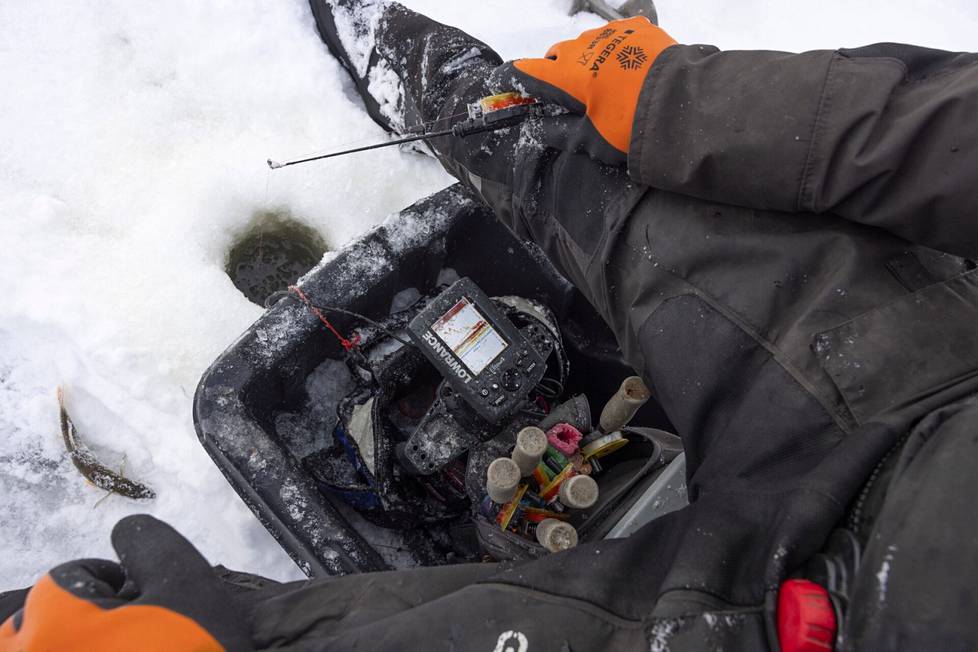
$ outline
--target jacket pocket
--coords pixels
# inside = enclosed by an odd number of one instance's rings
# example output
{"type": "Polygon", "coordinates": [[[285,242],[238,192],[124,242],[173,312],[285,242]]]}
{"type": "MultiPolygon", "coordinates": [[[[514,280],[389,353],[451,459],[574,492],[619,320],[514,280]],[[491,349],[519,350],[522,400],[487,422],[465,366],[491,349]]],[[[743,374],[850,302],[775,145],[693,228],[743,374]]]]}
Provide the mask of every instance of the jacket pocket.
{"type": "Polygon", "coordinates": [[[859,316],[837,327],[817,334],[812,347],[822,367],[830,376],[859,422],[863,423],[878,415],[896,410],[972,376],[978,375],[978,273],[970,272],[947,281],[928,286],[891,303],[859,316]]]}

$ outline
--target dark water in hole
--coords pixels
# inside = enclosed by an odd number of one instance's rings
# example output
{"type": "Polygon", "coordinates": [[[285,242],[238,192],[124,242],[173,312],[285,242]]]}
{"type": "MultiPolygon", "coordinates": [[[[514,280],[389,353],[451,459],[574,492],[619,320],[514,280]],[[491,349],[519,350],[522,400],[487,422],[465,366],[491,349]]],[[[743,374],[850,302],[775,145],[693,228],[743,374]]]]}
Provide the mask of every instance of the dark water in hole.
{"type": "Polygon", "coordinates": [[[319,262],[327,249],[325,242],[314,230],[294,219],[285,212],[263,212],[254,216],[251,227],[238,238],[228,254],[226,271],[235,286],[252,302],[262,306],[271,293],[285,289],[319,262]]]}

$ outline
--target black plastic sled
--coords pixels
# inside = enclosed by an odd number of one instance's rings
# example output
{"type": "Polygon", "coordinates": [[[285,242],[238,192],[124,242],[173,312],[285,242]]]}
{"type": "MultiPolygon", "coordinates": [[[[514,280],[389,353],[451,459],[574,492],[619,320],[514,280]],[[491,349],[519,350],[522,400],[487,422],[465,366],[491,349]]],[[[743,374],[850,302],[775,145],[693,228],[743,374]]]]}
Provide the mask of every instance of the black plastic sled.
{"type": "MultiPolygon", "coordinates": [[[[300,292],[282,296],[204,372],[194,399],[194,422],[202,444],[242,499],[307,575],[318,576],[477,561],[528,558],[549,553],[532,537],[532,523],[522,532],[496,524],[498,508],[486,496],[486,466],[495,458],[508,456],[518,428],[568,420],[594,439],[602,406],[635,371],[625,364],[610,330],[584,298],[532,244],[521,242],[497,222],[490,210],[457,184],[404,209],[299,279],[300,292]],[[535,385],[519,417],[494,426],[477,415],[472,417],[474,437],[457,445],[435,469],[407,469],[404,452],[411,453],[412,432],[441,403],[459,402],[450,385],[415,343],[407,341],[408,323],[458,280],[467,278],[519,325],[536,319],[520,306],[539,306],[560,345],[546,358],[557,379],[535,385]],[[341,344],[341,337],[357,341],[350,353],[341,344]],[[337,334],[327,328],[316,312],[328,318],[337,334]],[[365,413],[370,416],[370,428],[362,427],[365,413]]],[[[592,464],[602,499],[571,517],[583,541],[620,536],[685,503],[683,455],[667,419],[652,397],[621,432],[626,444],[592,464]]],[[[441,445],[442,431],[431,430],[428,444],[441,445]]],[[[563,507],[540,500],[542,514],[563,507]]]]}

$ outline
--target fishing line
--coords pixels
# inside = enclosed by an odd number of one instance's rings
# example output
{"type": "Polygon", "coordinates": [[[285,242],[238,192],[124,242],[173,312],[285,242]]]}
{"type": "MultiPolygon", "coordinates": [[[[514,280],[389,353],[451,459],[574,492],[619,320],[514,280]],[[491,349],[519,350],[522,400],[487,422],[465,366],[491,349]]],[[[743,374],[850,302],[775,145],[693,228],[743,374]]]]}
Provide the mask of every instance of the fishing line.
{"type": "Polygon", "coordinates": [[[315,304],[296,286],[291,286],[289,290],[278,291],[269,295],[264,302],[266,309],[270,307],[279,300],[286,297],[300,300],[308,306],[333,333],[347,350],[355,346],[360,338],[354,337],[352,341],[344,338],[326,318],[319,313],[323,311],[339,313],[356,318],[378,329],[405,346],[415,346],[410,342],[404,339],[380,323],[360,313],[336,307],[315,304]]]}

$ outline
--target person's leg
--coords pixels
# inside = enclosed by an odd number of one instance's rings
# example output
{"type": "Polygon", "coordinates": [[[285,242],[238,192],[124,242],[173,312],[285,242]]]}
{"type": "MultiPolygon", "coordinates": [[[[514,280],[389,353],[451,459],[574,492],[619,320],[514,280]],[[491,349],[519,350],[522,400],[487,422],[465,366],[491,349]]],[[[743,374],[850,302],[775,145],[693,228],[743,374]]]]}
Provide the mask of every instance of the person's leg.
{"type": "MultiPolygon", "coordinates": [[[[384,128],[398,134],[410,127],[425,123],[432,130],[444,129],[467,116],[467,104],[496,93],[513,90],[496,77],[502,60],[488,45],[454,27],[444,25],[388,0],[310,0],[318,30],[332,53],[349,72],[369,114],[384,128]]],[[[530,120],[517,127],[460,138],[448,136],[429,140],[444,168],[490,205],[499,220],[523,239],[537,242],[562,272],[588,295],[584,272],[590,254],[577,255],[602,239],[609,224],[620,224],[645,191],[631,183],[625,169],[603,165],[585,156],[573,155],[545,147],[541,121],[530,120]]]]}
{"type": "MultiPolygon", "coordinates": [[[[423,124],[431,131],[442,130],[467,117],[467,105],[481,98],[511,89],[493,78],[502,60],[488,45],[454,27],[444,25],[391,1],[310,0],[319,32],[333,54],[349,72],[369,114],[386,130],[403,134],[408,128],[423,124]]],[[[443,166],[491,206],[501,221],[519,232],[512,202],[520,203],[529,182],[547,188],[541,181],[551,170],[560,153],[543,148],[537,136],[539,125],[529,122],[519,127],[460,138],[449,136],[429,140],[443,166]]],[[[579,190],[563,200],[572,206],[571,215],[599,215],[607,204],[630,186],[625,171],[603,166],[584,157],[573,157],[573,165],[562,167],[561,178],[573,178],[579,190]]],[[[536,197],[543,201],[560,201],[560,197],[536,197]]],[[[597,227],[602,220],[590,220],[597,227]]]]}

